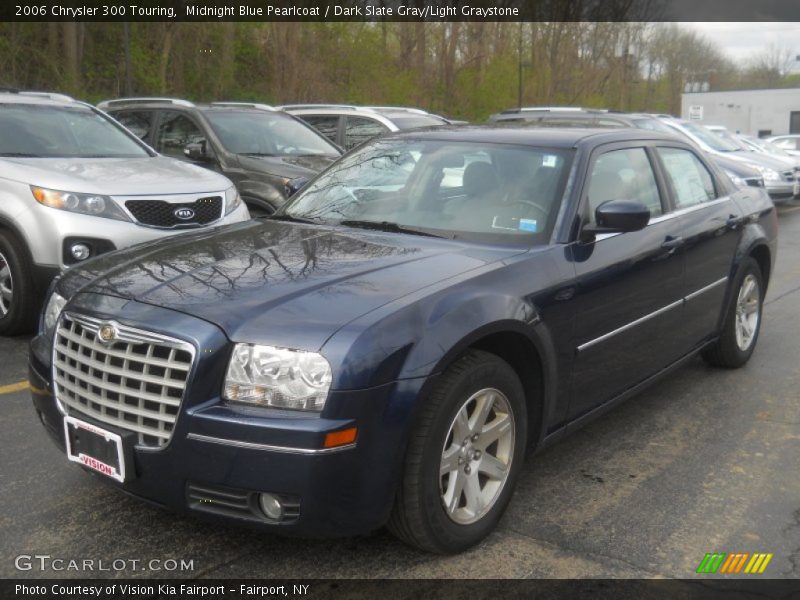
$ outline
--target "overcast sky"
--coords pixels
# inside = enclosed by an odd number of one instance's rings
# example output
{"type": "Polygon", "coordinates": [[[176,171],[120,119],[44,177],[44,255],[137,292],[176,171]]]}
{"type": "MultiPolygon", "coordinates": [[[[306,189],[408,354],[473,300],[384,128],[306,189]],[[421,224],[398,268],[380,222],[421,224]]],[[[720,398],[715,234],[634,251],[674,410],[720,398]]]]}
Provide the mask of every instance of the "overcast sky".
{"type": "MultiPolygon", "coordinates": [[[[800,55],[800,23],[776,22],[696,22],[692,23],[682,23],[684,26],[695,29],[717,45],[723,52],[736,62],[744,61],[768,47],[770,43],[782,48],[791,49],[793,55],[800,55]]],[[[800,70],[800,62],[794,68],[795,72],[800,70]]]]}

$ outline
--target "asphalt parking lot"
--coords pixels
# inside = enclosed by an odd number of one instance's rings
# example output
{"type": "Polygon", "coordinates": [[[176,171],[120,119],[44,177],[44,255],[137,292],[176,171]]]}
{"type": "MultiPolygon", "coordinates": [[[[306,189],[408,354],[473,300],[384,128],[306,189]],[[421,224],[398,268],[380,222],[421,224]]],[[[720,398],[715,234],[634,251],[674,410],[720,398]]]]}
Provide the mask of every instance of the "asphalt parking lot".
{"type": "Polygon", "coordinates": [[[780,250],[767,299],[759,346],[748,367],[735,371],[713,370],[697,359],[638,397],[527,462],[515,496],[498,530],[476,549],[454,557],[431,556],[408,548],[383,531],[368,538],[329,541],[288,539],[174,515],[123,495],[67,462],[38,424],[25,386],[27,339],[0,339],[0,577],[85,576],[184,577],[387,577],[501,577],[691,577],[706,552],[767,552],[775,554],[764,576],[800,578],[800,362],[800,201],[780,209],[780,250]],[[101,572],[15,570],[15,556],[41,554],[67,559],[139,560],[139,567],[101,572]],[[151,560],[193,560],[193,570],[169,573],[141,568],[151,560]]]}

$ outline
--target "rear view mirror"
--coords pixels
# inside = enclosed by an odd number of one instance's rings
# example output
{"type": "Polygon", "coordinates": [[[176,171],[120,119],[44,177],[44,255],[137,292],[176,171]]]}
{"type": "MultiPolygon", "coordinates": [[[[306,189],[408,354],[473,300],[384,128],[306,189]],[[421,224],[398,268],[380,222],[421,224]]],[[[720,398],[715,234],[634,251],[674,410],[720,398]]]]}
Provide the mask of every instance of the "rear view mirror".
{"type": "Polygon", "coordinates": [[[650,219],[650,209],[641,202],[632,200],[610,200],[599,205],[595,212],[595,225],[584,227],[582,232],[591,234],[608,233],[621,233],[641,230],[646,227],[650,219]]]}

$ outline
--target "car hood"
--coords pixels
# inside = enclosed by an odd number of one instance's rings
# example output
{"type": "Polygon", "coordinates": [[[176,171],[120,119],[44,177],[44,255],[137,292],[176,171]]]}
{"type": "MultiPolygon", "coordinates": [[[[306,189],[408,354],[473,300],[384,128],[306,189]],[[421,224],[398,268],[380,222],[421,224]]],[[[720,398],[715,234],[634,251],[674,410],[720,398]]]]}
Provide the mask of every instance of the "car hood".
{"type": "Polygon", "coordinates": [[[727,153],[726,156],[749,164],[757,165],[775,170],[780,172],[794,169],[795,161],[787,157],[786,158],[754,152],[744,151],[740,152],[735,152],[727,153]]]}
{"type": "Polygon", "coordinates": [[[239,155],[240,164],[245,168],[252,170],[265,172],[273,175],[290,179],[301,177],[312,177],[326,168],[336,160],[339,156],[259,156],[239,155]]]}
{"type": "Polygon", "coordinates": [[[0,176],[27,184],[65,191],[109,195],[143,195],[218,192],[232,186],[227,178],[219,174],[192,164],[162,156],[136,158],[0,158],[0,176]]]}
{"type": "Polygon", "coordinates": [[[59,283],[58,291],[67,298],[79,292],[89,292],[164,307],[189,314],[218,325],[232,340],[316,350],[344,324],[383,305],[426,287],[521,252],[519,248],[492,248],[433,238],[345,229],[335,229],[274,221],[252,221],[137,246],[104,256],[67,271],[59,283]]]}

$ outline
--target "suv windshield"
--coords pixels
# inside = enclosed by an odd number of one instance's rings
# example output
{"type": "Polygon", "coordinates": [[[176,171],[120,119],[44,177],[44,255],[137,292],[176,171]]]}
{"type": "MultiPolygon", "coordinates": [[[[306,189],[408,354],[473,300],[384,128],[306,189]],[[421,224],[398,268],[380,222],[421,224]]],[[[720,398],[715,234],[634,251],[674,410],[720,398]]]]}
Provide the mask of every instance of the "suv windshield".
{"type": "Polygon", "coordinates": [[[299,219],[331,224],[351,225],[407,233],[420,233],[490,242],[533,244],[547,243],[558,211],[572,155],[569,150],[486,143],[425,140],[386,139],[372,142],[340,161],[336,167],[324,173],[290,203],[283,214],[299,219]]]}
{"type": "Polygon", "coordinates": [[[129,135],[111,121],[88,107],[80,106],[62,106],[10,103],[0,103],[0,156],[13,156],[43,158],[127,158],[148,157],[149,153],[129,135]]]}
{"type": "Polygon", "coordinates": [[[212,128],[226,149],[234,154],[245,154],[279,156],[304,156],[315,155],[338,156],[340,152],[322,136],[315,131],[283,113],[260,111],[244,111],[210,110],[204,113],[212,128]]]}
{"type": "Polygon", "coordinates": [[[681,126],[714,150],[721,152],[730,152],[739,151],[740,148],[724,139],[718,135],[709,130],[704,127],[687,122],[681,122],[681,126]]]}

